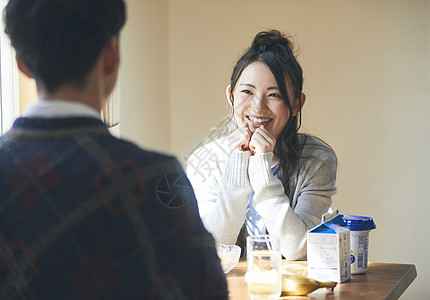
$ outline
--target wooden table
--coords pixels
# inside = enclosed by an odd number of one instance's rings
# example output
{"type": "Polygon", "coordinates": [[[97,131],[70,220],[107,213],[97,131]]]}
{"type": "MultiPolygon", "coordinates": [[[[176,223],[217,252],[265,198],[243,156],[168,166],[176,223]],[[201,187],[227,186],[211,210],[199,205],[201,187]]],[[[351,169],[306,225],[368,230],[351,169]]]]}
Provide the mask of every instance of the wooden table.
{"type": "MultiPolygon", "coordinates": [[[[407,264],[379,263],[369,263],[367,273],[364,274],[352,275],[351,280],[337,285],[332,293],[327,291],[325,288],[319,289],[305,296],[284,296],[279,299],[346,299],[350,300],[359,299],[370,299],[374,300],[381,299],[398,299],[403,292],[404,292],[417,276],[415,265],[407,264]]],[[[244,280],[247,266],[246,260],[241,260],[235,268],[226,275],[228,284],[230,299],[235,300],[239,300],[250,299],[248,295],[247,286],[244,280]]],[[[306,265],[306,261],[297,261],[291,262],[283,261],[284,264],[292,263],[306,265]]]]}

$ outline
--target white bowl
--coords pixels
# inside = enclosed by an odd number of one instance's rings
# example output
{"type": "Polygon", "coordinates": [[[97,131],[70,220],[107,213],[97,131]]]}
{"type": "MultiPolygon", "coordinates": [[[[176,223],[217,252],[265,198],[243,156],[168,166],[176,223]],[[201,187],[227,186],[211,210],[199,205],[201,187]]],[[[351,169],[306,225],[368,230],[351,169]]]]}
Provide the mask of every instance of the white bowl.
{"type": "Polygon", "coordinates": [[[218,244],[216,248],[217,252],[218,255],[221,261],[221,265],[224,272],[226,274],[234,268],[237,264],[239,260],[241,252],[241,248],[239,246],[235,245],[230,245],[218,244]]]}

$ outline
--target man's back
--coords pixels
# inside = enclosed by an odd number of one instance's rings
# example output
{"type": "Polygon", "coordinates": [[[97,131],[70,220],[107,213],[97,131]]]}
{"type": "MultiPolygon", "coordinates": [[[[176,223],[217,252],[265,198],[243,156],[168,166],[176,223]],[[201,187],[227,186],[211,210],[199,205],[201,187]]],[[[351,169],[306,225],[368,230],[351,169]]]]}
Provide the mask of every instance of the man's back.
{"type": "Polygon", "coordinates": [[[215,251],[213,239],[204,228],[200,220],[193,191],[179,164],[174,158],[142,150],[130,143],[117,139],[109,134],[105,125],[97,119],[76,117],[52,119],[28,118],[19,118],[10,132],[0,138],[0,298],[47,299],[134,299],[212,299],[227,299],[226,282],[215,251]]]}

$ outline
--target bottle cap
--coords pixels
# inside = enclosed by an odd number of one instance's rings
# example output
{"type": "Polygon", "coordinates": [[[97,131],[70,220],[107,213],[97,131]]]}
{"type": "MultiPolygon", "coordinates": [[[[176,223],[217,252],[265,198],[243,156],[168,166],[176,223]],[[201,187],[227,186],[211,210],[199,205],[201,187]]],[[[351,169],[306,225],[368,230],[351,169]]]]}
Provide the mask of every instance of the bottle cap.
{"type": "Polygon", "coordinates": [[[371,230],[376,228],[376,226],[372,218],[370,217],[361,216],[347,215],[342,215],[343,220],[344,220],[348,227],[351,231],[360,231],[371,230]]]}

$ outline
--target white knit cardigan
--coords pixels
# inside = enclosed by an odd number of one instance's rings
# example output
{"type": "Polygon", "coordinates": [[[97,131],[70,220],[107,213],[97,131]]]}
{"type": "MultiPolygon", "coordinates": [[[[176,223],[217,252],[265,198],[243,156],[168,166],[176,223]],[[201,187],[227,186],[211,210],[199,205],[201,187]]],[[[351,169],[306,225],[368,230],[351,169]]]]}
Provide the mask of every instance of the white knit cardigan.
{"type": "MultiPolygon", "coordinates": [[[[337,162],[336,156],[332,149],[317,139],[308,135],[300,158],[298,176],[293,176],[290,180],[290,195],[286,195],[281,181],[271,173],[271,169],[273,153],[271,152],[251,156],[249,151],[230,151],[221,139],[199,147],[187,160],[187,174],[192,184],[198,202],[199,212],[206,229],[212,233],[217,243],[228,244],[234,244],[245,219],[245,213],[252,190],[254,190],[253,204],[255,209],[262,218],[269,234],[279,236],[281,240],[281,253],[286,259],[291,260],[303,259],[306,255],[306,235],[307,231],[320,223],[322,215],[330,209],[332,202],[331,197],[337,192],[336,183],[337,162]]],[[[299,140],[303,141],[304,135],[299,135],[299,140]]]]}

